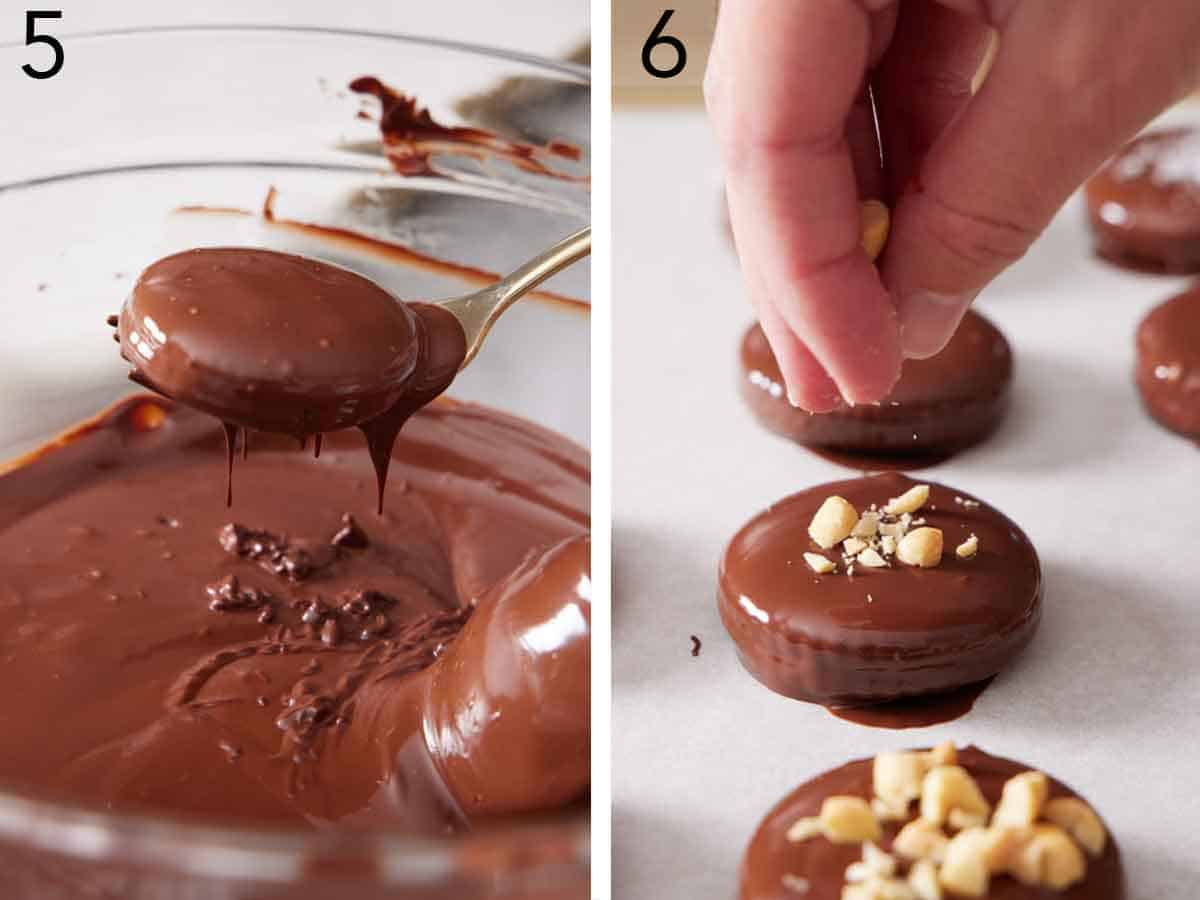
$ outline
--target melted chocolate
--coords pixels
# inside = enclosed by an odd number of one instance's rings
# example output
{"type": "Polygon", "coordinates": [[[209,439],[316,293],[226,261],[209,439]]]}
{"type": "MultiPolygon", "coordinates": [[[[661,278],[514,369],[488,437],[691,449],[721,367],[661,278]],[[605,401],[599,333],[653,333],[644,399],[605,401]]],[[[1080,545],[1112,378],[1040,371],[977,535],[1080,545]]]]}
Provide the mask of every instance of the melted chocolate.
{"type": "Polygon", "coordinates": [[[186,251],[157,261],[142,273],[122,309],[117,326],[123,357],[135,368],[130,378],[167,396],[218,417],[225,424],[230,502],[232,467],[239,429],[291,434],[305,446],[307,437],[358,425],[365,435],[378,478],[378,506],[381,511],[390,451],[400,428],[410,415],[445,390],[457,372],[465,354],[465,337],[454,316],[435,306],[402,303],[378,285],[350,271],[312,259],[267,250],[244,248],[210,248],[186,251]]]}
{"type": "Polygon", "coordinates": [[[523,170],[538,175],[574,182],[587,182],[588,178],[558,171],[546,163],[555,157],[577,162],[582,156],[580,148],[564,141],[553,140],[542,146],[511,140],[484,129],[466,126],[446,126],[436,121],[427,109],[421,107],[415,98],[393,89],[373,76],[361,76],[348,85],[352,92],[375,97],[380,103],[379,124],[385,152],[391,166],[398,174],[410,176],[439,174],[430,159],[435,153],[443,153],[469,157],[484,162],[490,159],[504,159],[523,170]]]}
{"type": "MultiPolygon", "coordinates": [[[[741,868],[739,900],[795,900],[797,893],[784,885],[788,875],[808,881],[809,889],[803,896],[808,900],[840,900],[847,866],[863,858],[860,844],[836,845],[820,837],[804,842],[790,842],[785,835],[797,819],[818,815],[824,798],[836,795],[858,796],[869,800],[873,794],[872,759],[853,761],[801,785],[771,810],[756,831],[745,854],[741,868]]],[[[1086,880],[1065,891],[1055,892],[1027,886],[1006,875],[993,876],[986,900],[1125,900],[1125,878],[1117,844],[1110,836],[1101,858],[1089,858],[1086,880]]],[[[989,755],[974,747],[959,751],[959,764],[968,770],[993,808],[998,801],[1005,781],[1031,767],[989,755]]],[[[885,823],[885,836],[878,846],[889,852],[894,838],[903,823],[885,823]]],[[[1078,796],[1070,787],[1051,779],[1050,797],[1078,796]]]]}
{"type": "Polygon", "coordinates": [[[993,681],[991,678],[957,689],[941,693],[922,695],[869,706],[839,707],[830,707],[829,711],[836,717],[862,726],[897,730],[928,727],[953,721],[964,716],[972,710],[976,701],[993,681]]]}
{"type": "Polygon", "coordinates": [[[115,811],[147,811],[248,824],[379,826],[432,835],[463,829],[478,815],[558,808],[586,794],[588,779],[588,466],[586,452],[562,438],[490,409],[442,401],[417,413],[394,449],[397,489],[385,516],[373,516],[372,469],[346,432],[329,434],[320,461],[293,452],[290,439],[263,433],[256,442],[234,519],[210,489],[213,469],[223,453],[221,432],[203,414],[142,396],[128,400],[0,478],[0,604],[7,626],[0,642],[0,781],[18,790],[115,811]],[[459,744],[441,739],[451,709],[458,714],[459,744]]]}
{"type": "Polygon", "coordinates": [[[577,538],[531,558],[496,587],[482,603],[455,646],[433,672],[426,723],[427,737],[463,808],[470,817],[555,808],[578,798],[590,775],[590,617],[589,540],[577,538]]]}
{"type": "Polygon", "coordinates": [[[1200,442],[1200,286],[1192,289],[1157,306],[1142,320],[1137,331],[1137,354],[1135,378],[1142,399],[1149,413],[1165,427],[1200,442]]]}
{"type": "Polygon", "coordinates": [[[970,310],[943,351],[927,360],[905,360],[900,379],[890,395],[878,405],[840,406],[825,414],[812,414],[789,404],[781,373],[765,336],[757,323],[745,332],[740,349],[740,387],[743,398],[763,427],[815,450],[835,462],[865,471],[924,467],[946,459],[955,452],[979,442],[995,429],[1006,410],[1012,374],[1012,353],[1002,333],[984,317],[970,310]]]}
{"type": "Polygon", "coordinates": [[[840,563],[836,572],[820,575],[808,568],[803,553],[824,553],[837,560],[836,551],[824,551],[809,538],[808,527],[820,504],[830,495],[842,496],[860,512],[900,495],[918,482],[897,473],[825,484],[788,497],[751,519],[731,540],[722,557],[719,574],[719,612],[745,667],[766,686],[787,696],[833,706],[862,706],[957,689],[994,676],[1028,644],[1041,618],[1042,580],[1037,554],[1021,530],[998,511],[950,488],[930,483],[930,498],[917,514],[944,533],[945,552],[937,568],[919,569],[894,561],[889,569],[857,566],[849,576],[840,563]],[[958,559],[953,549],[973,533],[980,539],[975,557],[958,559]]]}
{"type": "Polygon", "coordinates": [[[1182,128],[1149,133],[1133,141],[1090,179],[1085,188],[1088,214],[1097,253],[1111,262],[1141,271],[1184,274],[1200,271],[1200,130],[1182,128]]]}

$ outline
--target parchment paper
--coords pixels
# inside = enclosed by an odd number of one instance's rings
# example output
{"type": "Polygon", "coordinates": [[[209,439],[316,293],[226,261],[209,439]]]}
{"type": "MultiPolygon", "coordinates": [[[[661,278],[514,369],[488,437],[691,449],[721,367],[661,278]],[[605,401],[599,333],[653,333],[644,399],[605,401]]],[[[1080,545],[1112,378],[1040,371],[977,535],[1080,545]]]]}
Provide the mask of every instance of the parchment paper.
{"type": "Polygon", "coordinates": [[[1064,210],[1028,256],[982,297],[978,306],[1004,330],[1015,349],[1016,373],[1011,413],[991,441],[925,474],[985,498],[1020,523],[1038,548],[1047,582],[1043,625],[1029,650],[991,686],[968,716],[950,725],[913,731],[871,730],[836,719],[822,708],[773,695],[741,669],[714,605],[716,566],[726,540],[754,512],[789,493],[848,473],[757,427],[736,393],[736,347],[751,317],[720,219],[720,178],[715,149],[700,110],[639,110],[615,115],[614,610],[614,895],[623,898],[726,898],[735,896],[738,866],[746,843],[767,809],[800,782],[850,758],[951,738],[1043,768],[1082,791],[1104,816],[1122,845],[1132,898],[1191,897],[1200,881],[1200,506],[1200,451],[1147,418],[1132,383],[1133,337],[1139,317],[1186,281],[1123,272],[1091,258],[1079,197],[1064,210]],[[704,641],[699,658],[691,657],[691,633],[704,641]]]}

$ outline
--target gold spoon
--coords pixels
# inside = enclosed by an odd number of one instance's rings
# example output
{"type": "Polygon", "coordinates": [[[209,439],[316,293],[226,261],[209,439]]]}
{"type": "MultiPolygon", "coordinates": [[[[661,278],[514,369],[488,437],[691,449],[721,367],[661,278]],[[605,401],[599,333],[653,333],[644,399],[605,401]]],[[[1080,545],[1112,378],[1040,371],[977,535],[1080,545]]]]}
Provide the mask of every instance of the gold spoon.
{"type": "Polygon", "coordinates": [[[451,313],[459,322],[466,337],[466,351],[460,369],[472,361],[496,320],[519,299],[553,275],[589,254],[591,249],[591,229],[588,225],[524,264],[505,277],[481,290],[454,298],[439,301],[435,304],[451,313]]]}

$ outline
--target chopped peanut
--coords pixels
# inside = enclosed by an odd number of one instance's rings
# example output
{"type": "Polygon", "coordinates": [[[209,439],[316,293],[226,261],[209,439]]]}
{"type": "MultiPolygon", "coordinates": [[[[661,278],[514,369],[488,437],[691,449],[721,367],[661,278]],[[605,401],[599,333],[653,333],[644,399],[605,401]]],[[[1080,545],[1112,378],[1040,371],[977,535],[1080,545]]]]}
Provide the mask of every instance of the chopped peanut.
{"type": "Polygon", "coordinates": [[[887,566],[887,562],[873,548],[869,548],[860,552],[856,558],[857,563],[870,568],[878,568],[887,566]]]}
{"type": "Polygon", "coordinates": [[[947,823],[951,810],[959,810],[967,815],[986,816],[990,813],[990,807],[976,783],[966,770],[958,766],[939,766],[932,769],[925,777],[923,782],[920,809],[922,818],[938,826],[947,823]]]}
{"type": "Polygon", "coordinates": [[[820,820],[824,834],[832,842],[837,844],[871,842],[878,841],[882,836],[882,830],[878,820],[867,801],[859,797],[851,796],[833,796],[825,799],[821,807],[820,820]]]}
{"type": "Polygon", "coordinates": [[[815,572],[819,574],[826,574],[833,571],[836,567],[835,563],[831,561],[823,555],[809,552],[805,552],[803,556],[808,566],[815,572]]]}
{"type": "Polygon", "coordinates": [[[1086,861],[1083,853],[1067,833],[1056,825],[1039,825],[1034,827],[1031,837],[1017,852],[1010,863],[1009,870],[1016,879],[1028,885],[1038,885],[1061,891],[1083,880],[1086,874],[1086,861]]]}
{"type": "Polygon", "coordinates": [[[909,565],[925,568],[935,567],[940,563],[943,550],[943,532],[937,528],[923,526],[909,532],[897,543],[896,555],[899,560],[909,565]]]}
{"type": "Polygon", "coordinates": [[[987,894],[990,881],[990,874],[987,858],[988,837],[985,828],[971,828],[959,833],[947,844],[944,861],[939,872],[941,886],[965,897],[983,897],[987,894]]]}
{"type": "Polygon", "coordinates": [[[896,878],[886,878],[879,876],[874,876],[865,881],[844,886],[841,896],[841,900],[921,900],[908,883],[896,878]]]}
{"type": "Polygon", "coordinates": [[[1099,817],[1089,805],[1081,799],[1073,797],[1060,797],[1049,801],[1045,806],[1042,813],[1045,820],[1064,829],[1092,856],[1098,857],[1104,852],[1107,836],[1106,829],[1099,817]]]}
{"type": "Polygon", "coordinates": [[[838,496],[830,496],[822,504],[814,516],[809,527],[809,535],[822,549],[830,549],[850,535],[859,518],[855,508],[844,499],[838,496]]]}
{"type": "Polygon", "coordinates": [[[930,492],[929,486],[925,484],[920,484],[914,486],[898,497],[890,499],[885,507],[885,512],[892,515],[911,514],[920,508],[927,502],[930,492]]]}
{"type": "Polygon", "coordinates": [[[929,860],[920,860],[910,869],[908,879],[911,886],[921,900],[943,900],[944,896],[938,876],[937,865],[929,860]]]}
{"type": "Polygon", "coordinates": [[[1004,786],[1001,799],[993,815],[992,824],[999,826],[1031,826],[1038,820],[1048,795],[1049,785],[1047,777],[1041,772],[1029,771],[1010,778],[1004,786]]]}
{"type": "Polygon", "coordinates": [[[879,513],[872,511],[865,511],[861,516],[858,522],[851,531],[852,536],[860,538],[869,538],[875,536],[878,530],[879,522],[879,513]]]}
{"type": "Polygon", "coordinates": [[[931,767],[925,753],[900,751],[879,753],[873,760],[873,788],[875,795],[891,806],[907,808],[908,803],[920,797],[923,778],[931,767]]]}
{"type": "Polygon", "coordinates": [[[868,842],[863,845],[863,855],[861,860],[850,864],[847,868],[845,874],[845,881],[852,883],[866,881],[875,876],[890,878],[896,874],[897,862],[895,858],[882,850],[874,843],[868,842]]]}
{"type": "Polygon", "coordinates": [[[958,760],[957,748],[953,741],[945,741],[932,748],[929,752],[929,757],[933,765],[956,765],[958,760]]]}
{"type": "Polygon", "coordinates": [[[813,817],[805,817],[798,820],[789,827],[786,836],[789,841],[795,843],[801,843],[816,837],[823,835],[823,827],[819,818],[813,817]]]}
{"type": "Polygon", "coordinates": [[[973,532],[967,539],[957,546],[955,552],[958,557],[962,559],[968,559],[974,557],[978,551],[979,542],[978,538],[973,532]]]}
{"type": "Polygon", "coordinates": [[[870,545],[866,541],[860,538],[852,536],[843,541],[843,551],[846,555],[855,556],[870,545]]]}
{"type": "Polygon", "coordinates": [[[907,821],[909,817],[909,802],[888,801],[880,797],[874,797],[871,802],[871,808],[879,820],[892,822],[907,821]]]}
{"type": "Polygon", "coordinates": [[[882,251],[887,240],[890,228],[890,213],[888,207],[880,201],[875,199],[868,199],[860,203],[860,219],[861,245],[871,260],[875,261],[882,251]]]}
{"type": "Polygon", "coordinates": [[[892,849],[895,853],[909,860],[927,860],[937,863],[942,862],[949,840],[939,827],[920,818],[908,822],[894,838],[892,849]]]}

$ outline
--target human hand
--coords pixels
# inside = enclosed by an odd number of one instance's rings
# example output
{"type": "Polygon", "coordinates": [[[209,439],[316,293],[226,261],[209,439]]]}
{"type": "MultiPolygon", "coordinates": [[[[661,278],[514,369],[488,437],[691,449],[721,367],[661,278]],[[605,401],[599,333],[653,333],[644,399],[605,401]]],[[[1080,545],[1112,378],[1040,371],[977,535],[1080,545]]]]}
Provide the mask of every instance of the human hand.
{"type": "Polygon", "coordinates": [[[1200,82],[1200,5],[1190,0],[1089,0],[723,0],[705,83],[706,98],[725,162],[730,217],[752,305],[780,363],[792,403],[813,411],[828,411],[841,400],[863,404],[883,399],[896,381],[902,359],[931,357],[946,344],[971,301],[988,282],[1022,255],[1074,189],[1152,117],[1200,82]],[[882,197],[893,210],[891,237],[878,270],[859,246],[859,200],[882,197]],[[970,87],[986,52],[992,28],[999,34],[995,64],[975,95],[970,87]]]}

